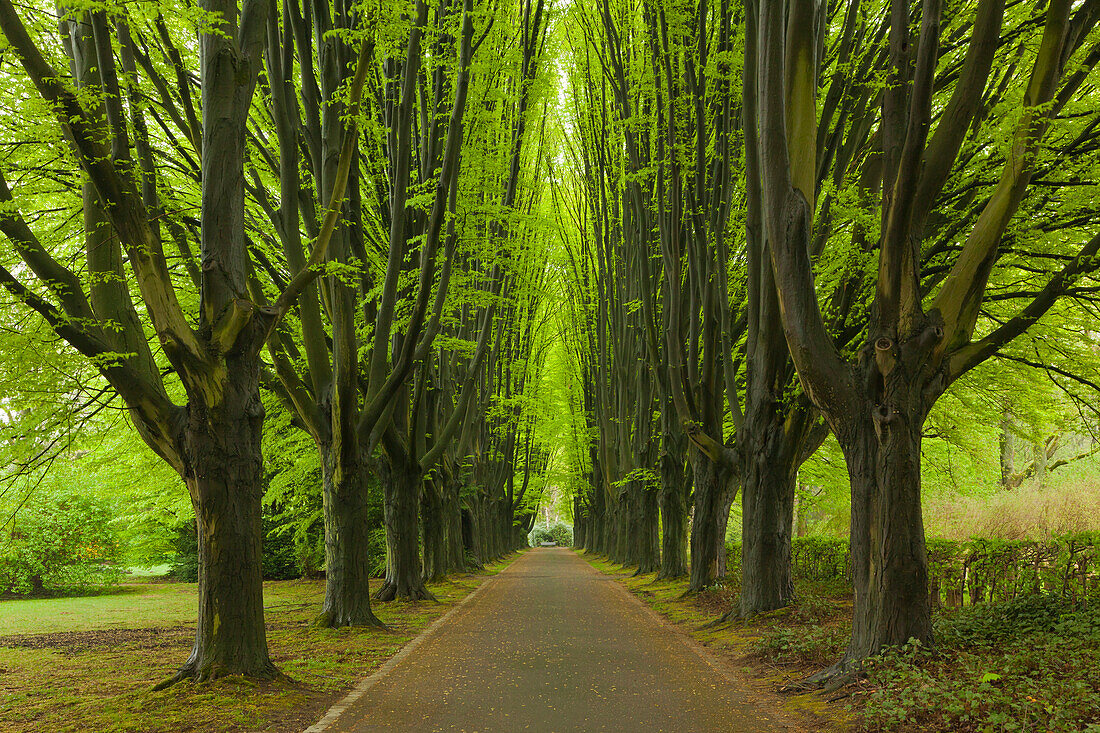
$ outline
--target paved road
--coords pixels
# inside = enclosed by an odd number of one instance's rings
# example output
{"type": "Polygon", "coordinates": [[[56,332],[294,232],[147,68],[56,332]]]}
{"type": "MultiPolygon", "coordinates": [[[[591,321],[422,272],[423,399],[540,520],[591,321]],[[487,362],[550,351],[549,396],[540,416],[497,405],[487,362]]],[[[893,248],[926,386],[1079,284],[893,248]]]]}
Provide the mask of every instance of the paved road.
{"type": "Polygon", "coordinates": [[[679,634],[654,620],[653,615],[616,583],[567,549],[536,549],[525,553],[395,666],[325,730],[330,733],[462,731],[473,733],[596,731],[704,733],[710,731],[753,733],[782,729],[743,699],[743,689],[707,663],[679,634]]]}

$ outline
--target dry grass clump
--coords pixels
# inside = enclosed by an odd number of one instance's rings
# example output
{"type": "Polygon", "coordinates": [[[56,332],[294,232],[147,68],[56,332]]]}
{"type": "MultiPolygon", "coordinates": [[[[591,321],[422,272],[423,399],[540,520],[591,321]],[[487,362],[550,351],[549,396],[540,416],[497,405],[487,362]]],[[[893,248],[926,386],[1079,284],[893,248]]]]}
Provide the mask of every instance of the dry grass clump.
{"type": "Polygon", "coordinates": [[[1026,485],[1017,489],[999,491],[990,496],[934,496],[925,501],[925,518],[927,531],[930,536],[961,540],[977,537],[992,539],[1019,540],[1025,539],[1042,540],[1053,536],[1086,531],[1100,531],[1100,480],[1067,483],[1057,486],[1026,485]]]}

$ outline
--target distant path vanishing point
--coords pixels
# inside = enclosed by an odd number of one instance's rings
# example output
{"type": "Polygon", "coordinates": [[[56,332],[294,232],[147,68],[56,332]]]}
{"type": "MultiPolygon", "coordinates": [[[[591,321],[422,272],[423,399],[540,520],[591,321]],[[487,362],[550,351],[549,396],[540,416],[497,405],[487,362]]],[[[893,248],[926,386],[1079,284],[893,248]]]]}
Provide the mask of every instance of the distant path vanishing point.
{"type": "Polygon", "coordinates": [[[714,666],[680,634],[661,623],[613,579],[600,573],[569,549],[532,549],[501,573],[385,673],[380,676],[334,720],[309,729],[335,733],[462,731],[476,733],[619,731],[645,733],[762,733],[786,729],[746,700],[747,690],[714,666]]]}

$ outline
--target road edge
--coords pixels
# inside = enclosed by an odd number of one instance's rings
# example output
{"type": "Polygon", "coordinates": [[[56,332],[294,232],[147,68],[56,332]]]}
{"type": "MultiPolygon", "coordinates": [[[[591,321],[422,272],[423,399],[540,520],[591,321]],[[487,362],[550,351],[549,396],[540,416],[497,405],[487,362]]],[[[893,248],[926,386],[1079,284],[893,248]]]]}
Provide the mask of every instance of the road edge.
{"type": "Polygon", "coordinates": [[[361,698],[418,647],[437,632],[439,628],[458,612],[477,597],[502,574],[510,568],[518,557],[520,553],[498,572],[488,577],[464,598],[444,614],[434,621],[392,656],[370,675],[359,682],[344,698],[332,705],[318,721],[303,731],[303,733],[322,733],[330,727],[356,702],[361,698]]]}

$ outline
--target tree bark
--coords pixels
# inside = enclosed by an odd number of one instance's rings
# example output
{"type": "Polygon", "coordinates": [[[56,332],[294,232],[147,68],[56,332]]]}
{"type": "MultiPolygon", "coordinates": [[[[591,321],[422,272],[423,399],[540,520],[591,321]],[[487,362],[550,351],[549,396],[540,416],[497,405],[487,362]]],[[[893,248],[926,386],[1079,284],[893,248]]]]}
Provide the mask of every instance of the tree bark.
{"type": "Polygon", "coordinates": [[[785,439],[783,415],[774,409],[766,415],[747,415],[745,425],[750,428],[739,432],[738,447],[741,453],[742,491],[742,585],[740,601],[740,614],[746,617],[787,606],[794,598],[794,589],[791,571],[791,538],[795,485],[795,473],[790,448],[785,439]]]}
{"type": "Polygon", "coordinates": [[[358,626],[382,626],[371,610],[369,581],[370,573],[368,504],[365,482],[367,474],[364,466],[356,460],[341,455],[338,447],[329,445],[321,447],[323,476],[323,503],[325,534],[325,563],[326,577],[325,596],[318,624],[329,627],[358,626]]]}
{"type": "Polygon", "coordinates": [[[728,515],[734,492],[730,468],[711,460],[699,450],[693,450],[691,456],[694,479],[693,517],[691,531],[691,562],[688,592],[696,592],[712,584],[725,575],[725,531],[728,521],[728,515]]]}
{"type": "Polygon", "coordinates": [[[461,572],[465,571],[465,557],[463,533],[463,514],[460,502],[460,482],[452,478],[448,478],[443,485],[443,513],[445,524],[445,550],[446,554],[445,565],[446,573],[461,572]]]}
{"type": "Polygon", "coordinates": [[[189,403],[181,440],[186,460],[185,480],[190,492],[197,520],[199,609],[195,641],[190,657],[174,677],[157,686],[161,688],[181,679],[192,678],[198,682],[234,674],[272,679],[279,674],[269,656],[264,626],[261,551],[261,501],[263,490],[261,439],[264,411],[259,395],[258,372],[255,358],[227,357],[228,372],[220,402],[209,409],[196,399],[189,403]]]}
{"type": "Polygon", "coordinates": [[[672,579],[687,575],[688,569],[687,553],[689,484],[685,473],[684,456],[686,452],[686,442],[681,431],[666,431],[662,437],[663,453],[660,460],[661,482],[661,563],[658,579],[672,579]]]}
{"type": "Polygon", "coordinates": [[[443,578],[448,571],[446,536],[446,522],[444,514],[444,505],[441,487],[436,483],[443,479],[437,478],[425,480],[421,493],[420,507],[421,513],[421,537],[423,552],[423,576],[426,581],[430,582],[443,578]]]}
{"type": "Polygon", "coordinates": [[[633,549],[631,564],[637,566],[636,575],[660,571],[659,509],[660,489],[656,486],[651,486],[645,481],[634,481],[633,521],[630,529],[631,533],[629,540],[633,549]]]}
{"type": "Polygon", "coordinates": [[[588,524],[586,513],[586,508],[582,505],[581,497],[578,493],[573,500],[573,539],[572,546],[575,548],[581,548],[585,547],[588,524]]]}
{"type": "Polygon", "coordinates": [[[920,449],[923,408],[897,409],[878,426],[870,419],[841,443],[849,469],[852,491],[851,541],[853,578],[855,595],[852,640],[840,665],[844,668],[878,652],[886,646],[903,645],[913,638],[928,646],[933,643],[927,560],[920,502],[920,449]]]}
{"type": "Polygon", "coordinates": [[[417,463],[404,464],[392,458],[384,464],[383,475],[384,509],[387,551],[387,568],[385,582],[375,595],[376,600],[385,601],[397,599],[410,600],[435,599],[425,586],[422,573],[418,543],[419,536],[418,515],[419,496],[422,489],[422,480],[417,463]]]}

